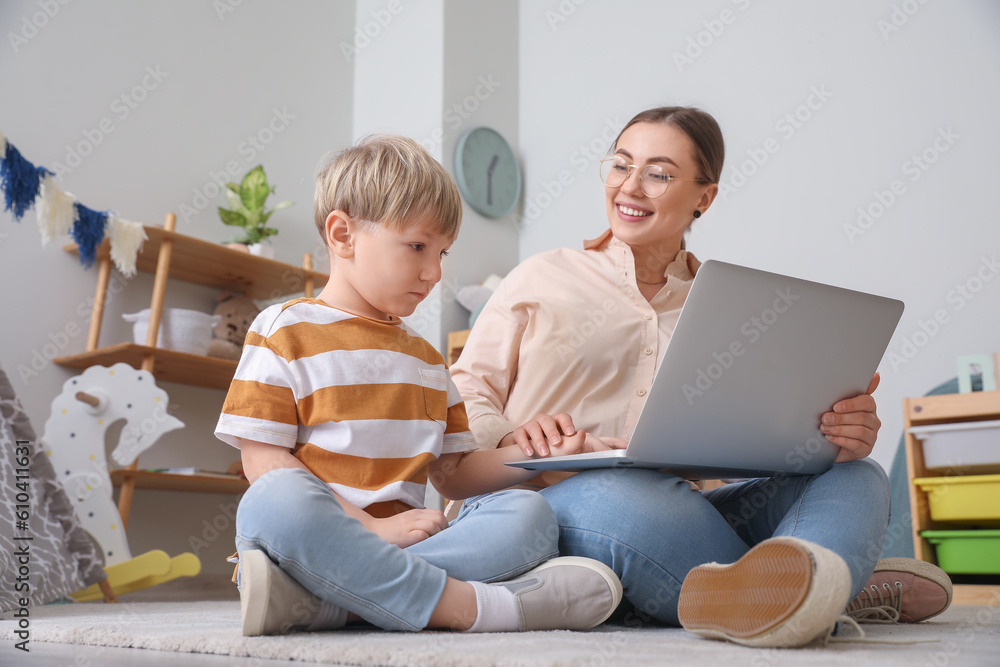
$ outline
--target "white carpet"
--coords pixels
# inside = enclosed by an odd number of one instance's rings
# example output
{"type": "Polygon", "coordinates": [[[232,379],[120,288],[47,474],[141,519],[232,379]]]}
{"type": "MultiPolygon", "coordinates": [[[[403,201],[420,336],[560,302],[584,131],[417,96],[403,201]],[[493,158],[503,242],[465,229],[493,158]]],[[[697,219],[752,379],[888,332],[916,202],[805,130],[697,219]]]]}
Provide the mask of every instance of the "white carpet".
{"type": "MultiPolygon", "coordinates": [[[[355,665],[433,665],[445,667],[518,666],[650,665],[655,664],[748,665],[755,667],[812,664],[849,665],[876,663],[882,665],[996,665],[1000,651],[1000,621],[995,610],[984,607],[954,607],[936,620],[917,626],[863,626],[870,636],[900,638],[941,638],[940,643],[900,646],[883,644],[841,643],[796,650],[751,649],[699,638],[680,629],[605,625],[587,633],[569,631],[474,635],[444,632],[396,633],[360,629],[270,637],[245,638],[240,635],[239,603],[234,601],[51,605],[31,610],[31,641],[123,647],[355,665]]],[[[0,621],[0,640],[14,642],[14,621],[0,621]]]]}

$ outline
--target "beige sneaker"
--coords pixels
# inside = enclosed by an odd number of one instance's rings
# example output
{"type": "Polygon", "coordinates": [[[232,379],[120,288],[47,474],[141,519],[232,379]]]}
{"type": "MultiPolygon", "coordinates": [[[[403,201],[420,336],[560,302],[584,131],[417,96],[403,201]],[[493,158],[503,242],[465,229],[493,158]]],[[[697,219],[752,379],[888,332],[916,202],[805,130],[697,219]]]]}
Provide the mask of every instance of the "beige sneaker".
{"type": "Polygon", "coordinates": [[[722,639],[753,647],[795,647],[807,644],[828,634],[837,623],[851,593],[851,579],[848,567],[840,556],[816,544],[795,538],[779,537],[763,541],[731,565],[712,563],[696,567],[685,577],[679,597],[678,615],[682,626],[689,631],[708,638],[722,639]]]}
{"type": "Polygon", "coordinates": [[[917,623],[942,613],[949,607],[952,599],[952,584],[947,574],[937,566],[930,563],[909,558],[889,558],[880,560],[866,586],[848,605],[844,613],[858,622],[881,623],[917,623]]]}
{"type": "Polygon", "coordinates": [[[609,618],[621,601],[623,590],[619,579],[610,568],[596,560],[578,557],[558,557],[550,560],[519,577],[508,581],[491,584],[504,587],[515,594],[519,615],[519,630],[526,631],[563,629],[570,630],[586,630],[599,625],[609,618]]]}
{"type": "MultiPolygon", "coordinates": [[[[296,630],[303,630],[315,625],[323,604],[322,600],[308,591],[281,569],[261,550],[247,550],[240,553],[240,584],[242,631],[244,637],[287,633],[296,630]]],[[[322,628],[313,627],[309,629],[331,629],[345,624],[347,613],[342,612],[343,620],[324,623],[322,628]]]]}

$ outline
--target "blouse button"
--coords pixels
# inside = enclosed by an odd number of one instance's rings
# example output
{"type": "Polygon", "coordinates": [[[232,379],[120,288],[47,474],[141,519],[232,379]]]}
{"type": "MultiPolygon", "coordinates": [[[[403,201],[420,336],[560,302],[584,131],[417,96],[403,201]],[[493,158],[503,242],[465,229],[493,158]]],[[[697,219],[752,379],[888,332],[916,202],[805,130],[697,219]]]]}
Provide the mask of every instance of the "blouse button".
{"type": "Polygon", "coordinates": [[[648,355],[654,354],[653,353],[653,349],[648,347],[644,349],[644,353],[648,355]]]}
{"type": "Polygon", "coordinates": [[[641,388],[637,390],[636,393],[639,396],[645,396],[646,394],[647,393],[645,389],[641,389],[641,388]]]}
{"type": "Polygon", "coordinates": [[[646,320],[651,320],[652,318],[652,317],[649,313],[643,315],[643,319],[646,320]]]}

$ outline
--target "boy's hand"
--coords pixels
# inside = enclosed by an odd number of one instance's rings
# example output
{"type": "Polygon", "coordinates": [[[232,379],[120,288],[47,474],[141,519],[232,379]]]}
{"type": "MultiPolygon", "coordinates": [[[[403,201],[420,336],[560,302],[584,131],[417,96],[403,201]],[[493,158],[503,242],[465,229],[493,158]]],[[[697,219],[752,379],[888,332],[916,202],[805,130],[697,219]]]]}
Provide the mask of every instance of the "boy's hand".
{"type": "Polygon", "coordinates": [[[564,436],[558,445],[553,446],[550,450],[552,456],[559,456],[617,449],[624,449],[627,445],[627,441],[613,437],[598,437],[583,431],[579,431],[571,436],[564,436]]]}
{"type": "Polygon", "coordinates": [[[442,511],[430,509],[412,509],[390,517],[373,519],[368,528],[385,540],[402,548],[407,547],[422,541],[448,527],[448,521],[442,511]]]}
{"type": "Polygon", "coordinates": [[[859,459],[869,456],[874,446],[881,423],[876,414],[876,402],[871,395],[879,385],[880,377],[876,372],[864,394],[837,402],[832,408],[831,412],[824,413],[821,417],[821,430],[829,441],[842,447],[835,460],[836,463],[859,459]]]}

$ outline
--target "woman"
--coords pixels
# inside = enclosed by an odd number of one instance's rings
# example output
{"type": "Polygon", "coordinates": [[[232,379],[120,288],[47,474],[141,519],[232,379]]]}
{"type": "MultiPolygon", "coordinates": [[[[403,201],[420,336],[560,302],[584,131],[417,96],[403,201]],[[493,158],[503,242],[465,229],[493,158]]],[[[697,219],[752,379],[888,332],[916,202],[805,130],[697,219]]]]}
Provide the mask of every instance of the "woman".
{"type": "MultiPolygon", "coordinates": [[[[594,447],[620,447],[631,432],[700,262],[685,249],[684,232],[715,202],[724,156],[723,138],[715,119],[698,109],[667,107],[642,111],[625,126],[602,165],[609,230],[580,250],[560,249],[530,257],[511,272],[483,310],[453,372],[480,447],[520,446],[527,455],[554,456],[573,438],[595,439],[594,447]]],[[[868,583],[881,550],[889,514],[889,484],[883,469],[868,459],[880,425],[872,393],[880,381],[876,373],[865,394],[838,402],[822,418],[821,431],[841,450],[832,469],[822,475],[760,479],[702,492],[676,476],[653,470],[600,470],[575,474],[543,473],[533,480],[560,520],[560,553],[594,558],[610,565],[620,577],[633,612],[625,620],[650,617],[709,636],[757,646],[800,646],[831,630],[850,599],[868,583]],[[742,604],[743,599],[766,601],[764,605],[742,604]]]]}

